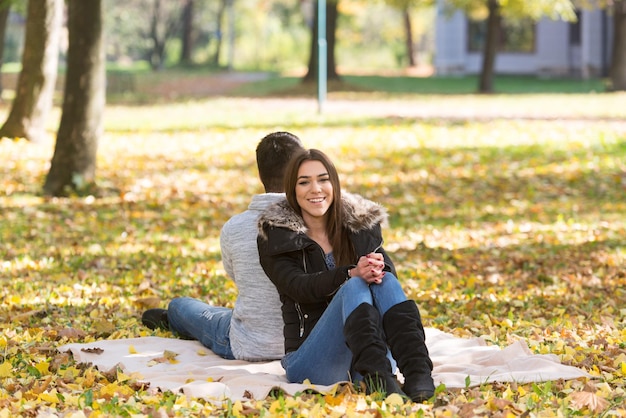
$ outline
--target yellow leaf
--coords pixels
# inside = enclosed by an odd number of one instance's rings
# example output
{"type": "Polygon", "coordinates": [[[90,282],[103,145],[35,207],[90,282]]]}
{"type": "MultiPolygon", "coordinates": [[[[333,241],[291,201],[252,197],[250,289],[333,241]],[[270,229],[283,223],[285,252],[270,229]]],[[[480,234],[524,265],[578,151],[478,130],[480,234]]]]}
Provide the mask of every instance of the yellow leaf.
{"type": "Polygon", "coordinates": [[[41,374],[48,374],[49,370],[49,363],[47,362],[40,362],[36,364],[35,367],[41,374]]]}
{"type": "Polygon", "coordinates": [[[119,370],[117,372],[117,381],[122,382],[126,381],[130,379],[130,376],[124,373],[119,370]]]}
{"type": "Polygon", "coordinates": [[[241,412],[243,408],[241,401],[237,401],[233,404],[232,411],[233,416],[237,417],[241,416],[241,412]]]}
{"type": "Polygon", "coordinates": [[[624,364],[625,362],[626,364],[626,354],[622,353],[620,353],[620,355],[615,358],[613,362],[614,367],[617,368],[621,367],[623,370],[624,364]]]}
{"type": "Polygon", "coordinates": [[[135,302],[140,308],[147,309],[154,308],[158,308],[161,302],[160,298],[156,297],[147,297],[143,298],[136,299],[135,302]]]}
{"type": "MultiPolygon", "coordinates": [[[[105,320],[98,320],[93,323],[93,326],[97,333],[105,333],[109,334],[115,331],[115,327],[112,323],[105,320]]],[[[96,314],[100,315],[100,312],[96,314]]],[[[93,311],[91,312],[95,312],[97,311],[93,311]]]]}
{"type": "Polygon", "coordinates": [[[345,396],[343,395],[334,396],[330,395],[326,395],[324,398],[325,403],[332,406],[336,406],[341,404],[345,396]]]}
{"type": "Polygon", "coordinates": [[[270,413],[273,414],[277,414],[282,408],[281,402],[278,400],[274,400],[271,404],[269,408],[270,413]]]}
{"type": "Polygon", "coordinates": [[[510,386],[508,386],[502,395],[503,397],[503,399],[509,400],[513,400],[515,395],[510,386]]]}
{"type": "Polygon", "coordinates": [[[167,350],[164,350],[163,354],[163,358],[164,357],[168,359],[173,359],[177,357],[178,355],[178,353],[167,350]]]}
{"type": "Polygon", "coordinates": [[[188,397],[186,396],[180,396],[176,398],[175,404],[176,406],[184,408],[188,407],[189,405],[188,401],[189,401],[188,397]]]}
{"type": "Polygon", "coordinates": [[[111,398],[114,396],[118,396],[127,397],[133,394],[134,390],[126,386],[122,386],[115,383],[111,383],[104,386],[100,391],[100,395],[101,395],[107,398],[111,398]]]}
{"type": "Polygon", "coordinates": [[[56,394],[45,392],[46,393],[42,393],[38,396],[39,400],[49,403],[54,404],[59,403],[59,399],[56,395],[56,394]]]}
{"type": "Polygon", "coordinates": [[[400,395],[396,393],[393,393],[386,397],[385,401],[388,405],[393,406],[402,406],[404,403],[404,401],[400,395]]]}
{"type": "Polygon", "coordinates": [[[11,377],[12,375],[12,365],[9,361],[4,361],[0,366],[0,378],[11,377]]]}
{"type": "Polygon", "coordinates": [[[322,406],[318,403],[314,404],[309,413],[309,416],[313,417],[317,417],[322,416],[324,415],[322,409],[321,411],[322,406]]]}

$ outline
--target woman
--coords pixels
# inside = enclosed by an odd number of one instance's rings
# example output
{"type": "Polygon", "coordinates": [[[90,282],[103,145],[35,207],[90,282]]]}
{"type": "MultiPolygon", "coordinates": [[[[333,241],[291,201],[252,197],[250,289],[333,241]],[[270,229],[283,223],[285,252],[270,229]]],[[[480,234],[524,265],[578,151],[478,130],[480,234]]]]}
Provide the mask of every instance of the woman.
{"type": "Polygon", "coordinates": [[[362,376],[368,393],[379,392],[405,394],[416,402],[423,402],[434,395],[434,384],[431,376],[432,366],[425,343],[424,331],[416,304],[407,298],[397,279],[393,264],[382,247],[381,225],[388,217],[383,207],[361,197],[341,192],[339,179],[335,166],[323,152],[311,148],[294,156],[285,172],[286,199],[268,208],[260,218],[258,243],[261,265],[278,290],[282,304],[286,355],[281,361],[290,382],[301,382],[308,378],[313,384],[330,384],[355,377],[355,372],[362,376]],[[403,389],[399,387],[387,355],[388,346],[405,379],[403,389]]]}

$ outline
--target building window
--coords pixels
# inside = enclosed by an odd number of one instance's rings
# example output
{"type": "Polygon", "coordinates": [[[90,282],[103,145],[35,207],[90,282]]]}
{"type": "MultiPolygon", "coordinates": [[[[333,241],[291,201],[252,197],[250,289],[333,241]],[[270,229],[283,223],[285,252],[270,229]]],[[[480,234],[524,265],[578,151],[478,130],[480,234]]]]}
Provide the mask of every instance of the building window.
{"type": "MultiPolygon", "coordinates": [[[[536,25],[534,21],[528,19],[509,21],[503,19],[501,22],[498,44],[498,51],[503,52],[508,52],[531,53],[535,51],[535,41],[536,25]]],[[[476,21],[478,20],[468,20],[468,50],[471,52],[483,52],[486,35],[486,20],[476,21]]]]}

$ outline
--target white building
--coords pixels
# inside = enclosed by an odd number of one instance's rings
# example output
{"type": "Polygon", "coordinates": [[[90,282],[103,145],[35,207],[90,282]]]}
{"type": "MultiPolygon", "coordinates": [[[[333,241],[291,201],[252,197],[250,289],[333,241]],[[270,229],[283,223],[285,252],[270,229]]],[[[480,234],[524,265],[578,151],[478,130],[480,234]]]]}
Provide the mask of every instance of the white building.
{"type": "MultiPolygon", "coordinates": [[[[523,24],[504,26],[502,30],[501,43],[505,48],[497,52],[495,64],[495,74],[535,75],[544,76],[576,76],[585,78],[603,76],[607,74],[611,56],[612,20],[604,10],[580,10],[578,21],[573,23],[557,20],[543,19],[535,23],[529,21],[523,24]]],[[[442,6],[443,0],[438,0],[438,9],[435,28],[435,46],[434,67],[437,75],[453,75],[476,74],[480,72],[482,65],[482,39],[484,35],[484,26],[471,21],[460,10],[451,15],[445,13],[442,6]]]]}

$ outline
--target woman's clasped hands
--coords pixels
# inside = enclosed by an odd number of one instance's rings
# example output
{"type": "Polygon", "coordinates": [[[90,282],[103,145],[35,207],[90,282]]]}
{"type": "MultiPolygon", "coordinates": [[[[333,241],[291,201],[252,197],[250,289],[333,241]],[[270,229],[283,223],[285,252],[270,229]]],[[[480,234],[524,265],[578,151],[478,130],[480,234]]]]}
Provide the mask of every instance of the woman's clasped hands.
{"type": "Polygon", "coordinates": [[[350,270],[350,277],[359,277],[369,284],[380,284],[385,273],[384,270],[385,265],[382,253],[370,253],[360,257],[355,267],[350,270]]]}

